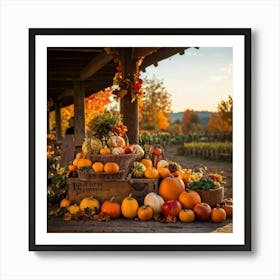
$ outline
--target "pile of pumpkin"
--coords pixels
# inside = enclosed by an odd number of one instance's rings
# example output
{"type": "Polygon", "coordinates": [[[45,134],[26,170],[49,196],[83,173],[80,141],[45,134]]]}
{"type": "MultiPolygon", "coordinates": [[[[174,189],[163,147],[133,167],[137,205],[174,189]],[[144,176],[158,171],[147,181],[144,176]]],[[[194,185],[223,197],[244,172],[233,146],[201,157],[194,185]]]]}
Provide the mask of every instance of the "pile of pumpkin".
{"type": "Polygon", "coordinates": [[[150,192],[145,196],[143,205],[139,205],[138,201],[131,194],[123,199],[120,203],[113,199],[105,201],[101,204],[96,198],[88,197],[83,199],[79,205],[75,204],[71,205],[71,202],[67,199],[63,199],[60,204],[60,211],[64,210],[64,220],[78,219],[107,220],[123,217],[129,219],[138,219],[142,221],[154,220],[162,222],[176,222],[178,219],[182,222],[192,222],[196,221],[205,222],[221,222],[232,216],[233,204],[231,199],[226,199],[220,204],[212,208],[206,203],[201,201],[200,195],[195,191],[186,189],[179,178],[168,176],[161,181],[159,187],[158,194],[154,192],[150,192]]]}
{"type": "Polygon", "coordinates": [[[146,178],[153,179],[160,178],[162,179],[167,177],[171,175],[182,179],[187,182],[191,173],[191,172],[185,169],[183,169],[175,162],[164,160],[165,159],[159,160],[155,165],[153,162],[150,158],[147,157],[133,163],[130,169],[130,173],[132,178],[146,178]]]}
{"type": "Polygon", "coordinates": [[[99,162],[93,162],[89,159],[84,158],[84,154],[82,153],[78,153],[72,163],[68,165],[68,168],[70,172],[75,172],[78,170],[83,170],[87,171],[91,170],[94,172],[116,173],[120,171],[120,167],[118,163],[114,162],[109,162],[105,163],[99,162]]]}
{"type": "Polygon", "coordinates": [[[129,145],[124,139],[123,137],[116,135],[111,135],[113,136],[109,136],[107,141],[106,142],[102,142],[99,138],[95,137],[85,139],[82,145],[82,151],[84,155],[89,154],[111,155],[115,155],[128,154],[133,153],[139,155],[139,157],[143,157],[144,156],[144,152],[143,148],[139,145],[137,144],[133,144],[129,145]]]}

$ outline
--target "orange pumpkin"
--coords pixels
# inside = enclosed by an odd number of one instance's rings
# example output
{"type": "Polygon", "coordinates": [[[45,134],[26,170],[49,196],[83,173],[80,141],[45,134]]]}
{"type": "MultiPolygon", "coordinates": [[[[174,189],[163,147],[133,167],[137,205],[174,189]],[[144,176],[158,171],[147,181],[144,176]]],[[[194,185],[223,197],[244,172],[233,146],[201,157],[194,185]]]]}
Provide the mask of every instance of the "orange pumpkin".
{"type": "Polygon", "coordinates": [[[151,160],[146,158],[144,160],[143,158],[140,162],[147,168],[153,167],[153,164],[151,160]]]}
{"type": "Polygon", "coordinates": [[[100,150],[100,154],[102,155],[111,154],[111,150],[106,146],[101,149],[100,150]]]}
{"type": "Polygon", "coordinates": [[[93,162],[92,168],[94,172],[103,172],[104,170],[104,164],[101,162],[95,162],[94,164],[93,162]]]}
{"type": "Polygon", "coordinates": [[[177,178],[169,176],[169,177],[164,178],[161,182],[159,186],[159,195],[165,200],[178,200],[180,193],[184,191],[184,188],[182,184],[177,178]]]}
{"type": "Polygon", "coordinates": [[[195,214],[193,210],[189,209],[185,209],[181,210],[179,214],[179,218],[181,222],[193,222],[195,219],[195,214]]]}
{"type": "Polygon", "coordinates": [[[159,174],[161,178],[165,178],[169,176],[171,174],[170,170],[166,167],[159,167],[157,168],[159,173],[159,174]]]}
{"type": "Polygon", "coordinates": [[[62,207],[67,208],[71,205],[71,201],[65,198],[61,200],[60,203],[60,208],[64,208],[62,207]]]}
{"type": "Polygon", "coordinates": [[[115,173],[119,172],[120,168],[118,164],[114,162],[107,162],[106,164],[105,162],[104,168],[104,172],[109,173],[115,173]]]}
{"type": "Polygon", "coordinates": [[[226,220],[226,211],[218,205],[216,207],[212,209],[211,214],[211,220],[214,222],[221,222],[226,220]]]}
{"type": "Polygon", "coordinates": [[[91,167],[92,165],[92,161],[88,159],[79,159],[77,165],[79,169],[82,168],[87,167],[91,167]]]}
{"type": "Polygon", "coordinates": [[[69,171],[73,172],[77,170],[77,166],[72,164],[69,164],[68,167],[69,171]]]}
{"type": "Polygon", "coordinates": [[[131,192],[130,195],[127,197],[123,199],[121,206],[121,210],[122,214],[125,218],[129,218],[131,219],[136,217],[137,215],[137,211],[139,207],[138,201],[134,198],[133,199],[131,192]]]}
{"type": "Polygon", "coordinates": [[[143,221],[147,221],[152,219],[153,215],[153,209],[149,206],[144,205],[140,207],[139,207],[137,211],[137,215],[139,219],[139,220],[143,221]]]}
{"type": "Polygon", "coordinates": [[[146,178],[151,179],[155,179],[159,177],[159,173],[157,169],[154,167],[148,167],[150,168],[146,168],[144,175],[146,178]]]}
{"type": "Polygon", "coordinates": [[[100,204],[98,200],[94,198],[90,197],[86,197],[85,199],[84,197],[80,203],[80,210],[83,211],[87,208],[91,210],[96,210],[94,209],[99,210],[100,208],[100,204]]]}
{"type": "Polygon", "coordinates": [[[77,167],[78,165],[78,161],[80,160],[76,158],[74,159],[72,164],[77,167]]]}
{"type": "Polygon", "coordinates": [[[114,198],[113,196],[110,201],[104,201],[102,205],[101,206],[101,211],[109,216],[114,219],[115,218],[119,218],[121,214],[121,207],[119,203],[115,201],[114,200],[113,202],[114,198]]]}
{"type": "Polygon", "coordinates": [[[189,209],[193,209],[194,205],[201,202],[201,198],[199,194],[195,191],[187,189],[186,191],[181,192],[179,196],[179,200],[183,206],[184,208],[189,209]]]}
{"type": "Polygon", "coordinates": [[[77,214],[78,212],[79,214],[80,208],[78,205],[74,204],[75,205],[71,205],[68,209],[69,213],[73,215],[77,214]]]}
{"type": "Polygon", "coordinates": [[[178,171],[179,175],[179,178],[181,178],[185,184],[188,184],[190,180],[190,176],[192,172],[191,170],[184,170],[182,169],[178,171]]]}
{"type": "Polygon", "coordinates": [[[79,160],[79,159],[83,159],[85,155],[82,153],[77,153],[76,155],[76,159],[79,160]]]}

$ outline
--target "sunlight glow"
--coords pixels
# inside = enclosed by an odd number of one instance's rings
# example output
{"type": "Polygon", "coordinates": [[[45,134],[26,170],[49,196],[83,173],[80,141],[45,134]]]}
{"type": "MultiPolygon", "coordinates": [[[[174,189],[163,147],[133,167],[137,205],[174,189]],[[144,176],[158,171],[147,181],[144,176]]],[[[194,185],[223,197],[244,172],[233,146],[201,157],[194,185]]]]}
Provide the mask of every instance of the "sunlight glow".
{"type": "Polygon", "coordinates": [[[216,111],[218,103],[223,99],[227,99],[229,95],[232,95],[232,77],[233,49],[230,47],[202,47],[198,49],[191,48],[186,50],[184,55],[177,54],[167,59],[160,61],[157,67],[153,66],[147,67],[145,72],[141,73],[143,77],[155,78],[162,80],[167,90],[171,94],[172,102],[172,108],[173,112],[181,112],[187,109],[193,109],[199,111],[216,111]]]}

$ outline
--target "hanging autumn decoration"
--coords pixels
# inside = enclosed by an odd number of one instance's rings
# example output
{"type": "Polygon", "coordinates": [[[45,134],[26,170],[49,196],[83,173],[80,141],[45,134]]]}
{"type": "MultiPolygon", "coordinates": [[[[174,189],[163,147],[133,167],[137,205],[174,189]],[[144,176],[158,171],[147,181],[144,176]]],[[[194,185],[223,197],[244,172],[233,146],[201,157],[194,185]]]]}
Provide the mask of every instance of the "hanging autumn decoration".
{"type": "Polygon", "coordinates": [[[134,102],[137,98],[140,99],[144,97],[144,93],[142,87],[142,81],[139,69],[144,59],[144,57],[139,57],[136,62],[136,71],[134,75],[132,77],[130,74],[125,77],[123,75],[121,61],[118,53],[111,50],[113,49],[110,48],[105,48],[105,50],[108,54],[112,55],[113,59],[119,64],[116,68],[117,71],[113,79],[113,83],[114,89],[112,93],[115,97],[116,99],[120,99],[122,98],[130,92],[131,98],[131,102],[134,102]]]}

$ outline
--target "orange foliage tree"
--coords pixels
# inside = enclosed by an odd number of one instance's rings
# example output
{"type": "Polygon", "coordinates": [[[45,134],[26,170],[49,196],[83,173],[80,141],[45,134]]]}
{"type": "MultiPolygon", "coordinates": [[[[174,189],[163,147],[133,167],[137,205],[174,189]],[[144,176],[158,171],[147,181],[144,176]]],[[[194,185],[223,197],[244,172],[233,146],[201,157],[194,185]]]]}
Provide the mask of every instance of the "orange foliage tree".
{"type": "MultiPolygon", "coordinates": [[[[107,88],[91,95],[84,100],[85,112],[85,123],[86,127],[87,125],[91,119],[100,114],[103,114],[108,105],[112,102],[111,101],[112,88],[107,88]]],[[[66,130],[69,126],[69,119],[74,116],[74,104],[61,108],[61,124],[62,136],[64,135],[66,130]]],[[[55,116],[55,112],[53,111],[51,112],[50,113],[50,130],[54,130],[56,126],[55,116]]]]}
{"type": "Polygon", "coordinates": [[[162,110],[161,110],[157,112],[156,117],[156,129],[159,130],[166,130],[169,126],[169,119],[166,115],[162,110]]]}
{"type": "Polygon", "coordinates": [[[87,98],[85,98],[85,121],[86,127],[90,120],[91,120],[98,115],[103,114],[105,110],[107,105],[111,103],[110,97],[112,93],[112,88],[108,88],[108,89],[102,91],[102,90],[94,94],[93,94],[87,98]]]}
{"type": "Polygon", "coordinates": [[[171,116],[171,97],[164,85],[163,82],[155,78],[150,79],[146,77],[143,81],[143,89],[145,93],[143,100],[138,103],[139,111],[139,119],[140,129],[146,129],[151,130],[155,129],[160,130],[166,130],[170,124],[171,116]]]}
{"type": "Polygon", "coordinates": [[[231,95],[230,97],[229,95],[228,100],[221,100],[221,101],[218,105],[218,112],[216,113],[212,113],[210,117],[210,119],[208,123],[207,130],[210,132],[232,133],[232,125],[233,105],[233,101],[231,95]]]}
{"type": "Polygon", "coordinates": [[[197,112],[193,110],[190,109],[186,109],[188,110],[185,110],[182,121],[185,132],[191,132],[199,128],[199,117],[197,112]]]}

